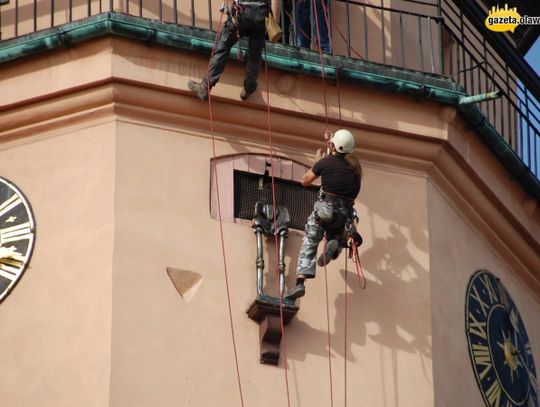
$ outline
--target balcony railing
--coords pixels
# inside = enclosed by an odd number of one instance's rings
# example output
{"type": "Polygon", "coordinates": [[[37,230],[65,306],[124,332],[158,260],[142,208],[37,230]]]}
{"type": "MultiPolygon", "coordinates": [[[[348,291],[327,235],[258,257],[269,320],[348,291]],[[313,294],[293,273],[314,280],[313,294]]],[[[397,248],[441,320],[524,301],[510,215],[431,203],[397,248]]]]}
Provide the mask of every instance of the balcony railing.
{"type": "MultiPolygon", "coordinates": [[[[468,93],[472,95],[501,90],[502,97],[481,103],[480,107],[489,122],[536,177],[540,179],[540,95],[533,93],[533,89],[540,89],[540,81],[537,75],[520,77],[493,48],[451,0],[335,0],[330,2],[329,22],[331,26],[333,49],[336,54],[371,62],[444,76],[458,83],[468,93]],[[528,88],[523,83],[539,83],[538,87],[528,88]]],[[[37,31],[58,26],[108,11],[114,11],[169,23],[214,30],[218,29],[220,0],[8,0],[0,0],[0,50],[3,42],[37,31]]],[[[283,44],[295,47],[295,32],[294,27],[295,1],[282,0],[279,12],[284,31],[283,44]]],[[[318,38],[313,31],[311,38],[318,38]]]]}

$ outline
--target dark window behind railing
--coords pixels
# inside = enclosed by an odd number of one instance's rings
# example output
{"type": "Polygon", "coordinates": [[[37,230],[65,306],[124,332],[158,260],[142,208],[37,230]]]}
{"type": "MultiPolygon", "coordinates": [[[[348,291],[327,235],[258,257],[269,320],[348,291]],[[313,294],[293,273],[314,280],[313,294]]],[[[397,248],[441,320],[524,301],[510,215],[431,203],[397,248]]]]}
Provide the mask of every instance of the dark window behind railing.
{"type": "MultiPolygon", "coordinates": [[[[482,103],[480,107],[492,125],[536,176],[540,178],[540,113],[539,95],[534,95],[523,84],[539,78],[521,78],[509,68],[505,62],[451,0],[331,0],[328,20],[332,28],[333,49],[336,54],[397,67],[445,76],[457,82],[471,95],[497,90],[502,91],[502,98],[482,103]]],[[[214,30],[218,29],[222,0],[11,0],[0,7],[0,49],[2,41],[67,23],[104,12],[113,11],[166,22],[214,30]]],[[[283,44],[295,46],[294,18],[296,1],[281,0],[279,12],[284,31],[283,44]]],[[[311,25],[312,48],[316,49],[315,23],[311,25]]]]}

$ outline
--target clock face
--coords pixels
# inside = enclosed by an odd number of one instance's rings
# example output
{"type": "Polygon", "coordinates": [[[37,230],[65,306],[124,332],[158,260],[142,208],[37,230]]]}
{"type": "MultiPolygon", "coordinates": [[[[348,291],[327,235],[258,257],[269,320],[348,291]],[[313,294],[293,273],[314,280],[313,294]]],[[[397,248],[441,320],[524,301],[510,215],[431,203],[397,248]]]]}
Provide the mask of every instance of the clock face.
{"type": "Polygon", "coordinates": [[[486,270],[479,270],[470,279],[467,290],[465,315],[466,323],[466,333],[471,361],[478,384],[486,405],[490,407],[538,407],[538,385],[531,345],[524,324],[512,299],[498,278],[486,270]]]}
{"type": "Polygon", "coordinates": [[[27,267],[31,257],[35,239],[35,224],[31,208],[27,200],[20,190],[10,182],[5,179],[0,177],[0,303],[5,298],[18,282],[27,267]]]}

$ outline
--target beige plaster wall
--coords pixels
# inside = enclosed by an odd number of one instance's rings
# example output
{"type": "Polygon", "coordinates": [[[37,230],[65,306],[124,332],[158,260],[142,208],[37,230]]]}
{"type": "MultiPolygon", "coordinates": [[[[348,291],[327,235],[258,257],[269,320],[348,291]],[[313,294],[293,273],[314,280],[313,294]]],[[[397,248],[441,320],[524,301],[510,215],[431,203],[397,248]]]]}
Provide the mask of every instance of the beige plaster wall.
{"type": "MultiPolygon", "coordinates": [[[[115,211],[116,215],[113,290],[111,406],[176,406],[179,402],[188,405],[239,405],[239,399],[230,330],[218,221],[210,217],[209,190],[211,147],[210,140],[182,130],[172,131],[121,122],[118,131],[115,211]],[[204,280],[190,302],[182,301],[165,272],[167,266],[199,273],[204,280]]],[[[426,206],[424,177],[366,165],[366,175],[359,206],[365,240],[362,252],[363,267],[368,279],[368,289],[361,291],[356,281],[352,262],[348,264],[349,335],[346,344],[350,404],[401,406],[433,405],[433,394],[431,372],[431,324],[428,267],[426,206]],[[401,196],[397,206],[394,196],[401,196]]],[[[244,314],[255,295],[255,240],[250,225],[224,222],[225,247],[242,387],[246,405],[275,406],[286,402],[284,357],[278,368],[259,364],[259,327],[244,314]]],[[[306,406],[329,402],[328,352],[323,270],[319,269],[319,278],[309,282],[307,296],[301,301],[299,314],[286,330],[286,346],[290,395],[293,405],[306,406]]],[[[344,396],[344,257],[328,269],[332,367],[335,403],[342,404],[344,396]]],[[[301,235],[293,231],[287,243],[286,265],[289,274],[294,272],[301,235]]],[[[218,155],[245,152],[245,147],[237,143],[217,142],[218,155]]],[[[265,249],[267,269],[273,274],[274,252],[272,244],[265,249]]],[[[268,292],[275,292],[276,280],[271,276],[266,283],[268,292]]],[[[251,147],[250,152],[265,152],[265,145],[251,147]]],[[[294,281],[294,275],[288,275],[289,287],[294,281]]]]}
{"type": "MultiPolygon", "coordinates": [[[[187,79],[200,77],[206,66],[206,57],[114,38],[106,38],[48,54],[0,67],[0,86],[8,84],[0,104],[0,174],[14,181],[28,195],[36,213],[38,235],[32,267],[0,308],[1,345],[14,351],[0,368],[7,378],[0,390],[14,406],[156,406],[239,404],[227,308],[218,222],[209,216],[211,143],[208,137],[208,105],[194,98],[186,87],[187,79]],[[201,274],[202,282],[190,301],[182,301],[165,272],[168,266],[201,274]],[[63,73],[64,81],[47,81],[63,73]],[[81,58],[88,69],[81,75],[81,58]],[[104,124],[114,116],[118,124],[104,124]]],[[[525,242],[538,229],[536,205],[529,212],[521,201],[526,194],[512,181],[483,145],[478,144],[449,107],[347,85],[342,87],[342,111],[345,122],[358,135],[359,155],[364,161],[365,177],[358,205],[365,242],[360,252],[369,287],[363,291],[356,285],[352,263],[348,263],[349,338],[344,340],[344,257],[328,269],[334,403],[343,404],[345,346],[350,405],[391,406],[429,406],[471,393],[474,389],[462,374],[469,357],[455,361],[443,345],[448,333],[464,332],[454,313],[461,315],[464,289],[445,282],[452,274],[439,272],[479,252],[490,268],[504,267],[490,258],[486,244],[448,240],[448,233],[462,221],[453,222],[450,230],[443,217],[451,213],[427,182],[426,173],[439,175],[433,183],[480,211],[480,221],[493,227],[481,230],[491,242],[497,230],[510,231],[497,237],[506,257],[519,244],[528,249],[515,252],[513,263],[538,264],[539,257],[520,254],[534,252],[538,240],[525,242]],[[453,382],[470,393],[449,393],[453,382]],[[459,257],[454,258],[445,242],[455,243],[459,257]],[[432,327],[437,335],[432,352],[432,327]]],[[[243,314],[255,295],[255,242],[250,225],[224,222],[225,245],[242,386],[246,405],[269,406],[285,404],[284,361],[278,368],[259,365],[259,327],[243,314]]],[[[292,405],[304,406],[329,404],[328,356],[324,278],[310,282],[299,315],[285,331],[292,405]]],[[[275,151],[284,157],[310,164],[325,127],[320,79],[270,71],[272,114],[275,151]]],[[[268,153],[266,95],[263,85],[245,104],[238,101],[244,66],[230,60],[221,81],[214,89],[213,110],[217,139],[217,154],[268,153]]],[[[287,270],[295,269],[301,234],[292,231],[288,243],[287,270]]],[[[329,112],[332,130],[338,127],[334,88],[329,91],[329,112]]],[[[273,247],[266,250],[268,270],[273,270],[273,247]]],[[[533,310],[535,292],[522,307],[533,310]]],[[[269,290],[277,284],[269,278],[269,290]]]]}
{"type": "Polygon", "coordinates": [[[81,124],[74,128],[58,130],[53,133],[36,135],[30,140],[0,143],[0,175],[15,183],[26,195],[33,209],[37,231],[35,247],[29,268],[11,293],[0,306],[0,346],[2,353],[0,391],[1,405],[8,407],[68,407],[79,406],[104,407],[109,405],[111,306],[111,284],[114,219],[113,205],[114,183],[115,125],[111,122],[91,125],[81,124]]]}
{"type": "Polygon", "coordinates": [[[83,43],[77,46],[62,50],[56,50],[42,54],[35,58],[25,58],[9,63],[0,64],[2,94],[0,96],[0,109],[38,101],[47,96],[63,94],[68,88],[71,92],[86,88],[91,84],[96,84],[112,77],[111,52],[111,39],[106,37],[83,43]]]}
{"type": "Polygon", "coordinates": [[[492,248],[485,236],[470,223],[468,215],[456,209],[439,189],[433,183],[428,183],[429,236],[433,323],[433,372],[435,388],[435,406],[446,407],[459,405],[470,406],[483,405],[482,397],[476,382],[469,357],[465,329],[464,313],[466,288],[471,275],[478,269],[486,269],[499,277],[514,301],[525,324],[533,351],[533,356],[537,367],[540,360],[540,325],[537,320],[540,313],[540,304],[529,287],[516,277],[515,271],[510,268],[501,254],[492,248]]]}

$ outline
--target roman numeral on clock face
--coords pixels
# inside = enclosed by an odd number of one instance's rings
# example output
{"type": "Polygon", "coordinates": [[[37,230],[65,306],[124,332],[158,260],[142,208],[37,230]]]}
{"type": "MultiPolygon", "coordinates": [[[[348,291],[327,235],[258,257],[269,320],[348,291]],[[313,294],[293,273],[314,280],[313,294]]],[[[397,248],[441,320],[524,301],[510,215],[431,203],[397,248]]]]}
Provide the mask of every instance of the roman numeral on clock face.
{"type": "Polygon", "coordinates": [[[469,332],[485,340],[487,340],[487,334],[486,330],[487,324],[485,321],[479,321],[477,320],[472,312],[469,312],[469,332]]]}
{"type": "Polygon", "coordinates": [[[500,294],[500,301],[503,306],[508,309],[510,308],[510,302],[508,296],[508,294],[505,289],[499,281],[498,286],[498,290],[500,294]]]}
{"type": "Polygon", "coordinates": [[[525,327],[518,310],[509,293],[498,278],[487,270],[477,270],[471,277],[468,284],[465,305],[465,325],[471,363],[483,398],[487,407],[538,407],[538,382],[536,377],[531,345],[525,327]]]}
{"type": "Polygon", "coordinates": [[[11,226],[6,228],[0,229],[0,244],[5,247],[9,245],[6,243],[18,241],[30,238],[32,234],[30,222],[25,222],[18,225],[11,226]]]}
{"type": "Polygon", "coordinates": [[[498,381],[496,379],[487,390],[486,393],[487,398],[490,406],[493,407],[500,407],[501,405],[501,387],[498,381]]]}
{"type": "Polygon", "coordinates": [[[483,285],[488,295],[490,303],[494,304],[492,303],[498,302],[498,297],[494,288],[488,275],[484,274],[479,279],[483,285]]]}
{"type": "Polygon", "coordinates": [[[527,355],[532,357],[532,350],[530,342],[528,342],[524,345],[525,349],[527,355]]]}
{"type": "Polygon", "coordinates": [[[473,355],[474,361],[477,366],[479,372],[479,376],[480,380],[483,380],[487,373],[488,374],[492,367],[492,363],[488,345],[474,344],[472,345],[473,355]]]}
{"type": "Polygon", "coordinates": [[[22,203],[22,199],[18,196],[16,195],[12,195],[12,196],[0,204],[0,217],[2,216],[11,210],[18,205],[22,203]]]}
{"type": "Polygon", "coordinates": [[[472,291],[470,296],[477,301],[480,306],[481,309],[484,316],[486,318],[490,307],[489,306],[481,297],[476,286],[472,286],[472,291]]]}
{"type": "Polygon", "coordinates": [[[35,240],[35,224],[32,211],[29,203],[22,192],[13,184],[0,176],[0,301],[1,303],[16,285],[26,269],[31,258],[35,240]]]}
{"type": "Polygon", "coordinates": [[[534,392],[536,396],[537,395],[539,390],[537,379],[533,373],[528,369],[527,368],[528,377],[529,375],[529,380],[531,387],[531,388],[534,392]]]}
{"type": "Polygon", "coordinates": [[[12,281],[18,277],[18,271],[20,270],[5,265],[0,263],[0,276],[12,281]]]}

